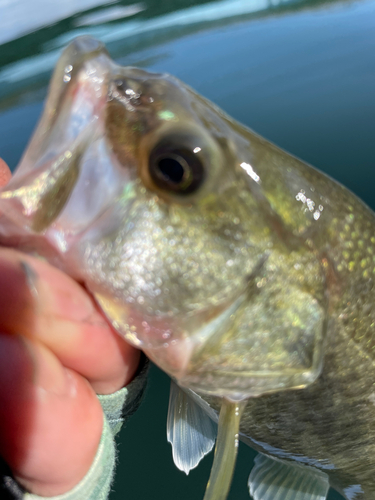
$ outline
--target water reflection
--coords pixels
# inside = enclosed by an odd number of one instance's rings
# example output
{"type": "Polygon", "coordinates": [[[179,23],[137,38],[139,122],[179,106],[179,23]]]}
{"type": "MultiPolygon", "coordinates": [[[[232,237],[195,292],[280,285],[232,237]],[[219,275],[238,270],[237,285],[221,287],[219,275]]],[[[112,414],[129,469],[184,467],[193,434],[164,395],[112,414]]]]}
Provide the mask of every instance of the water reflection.
{"type": "Polygon", "coordinates": [[[1,16],[0,23],[0,44],[4,46],[0,53],[0,82],[3,86],[0,98],[4,96],[9,89],[6,84],[17,80],[24,79],[51,71],[58,56],[58,51],[76,36],[84,34],[89,34],[104,41],[115,58],[120,53],[167,41],[195,31],[253,17],[268,16],[293,11],[317,9],[336,3],[341,4],[352,0],[251,0],[234,0],[204,1],[180,0],[161,2],[154,0],[136,3],[118,1],[114,7],[113,2],[100,0],[85,0],[79,3],[38,0],[31,3],[20,0],[13,2],[0,1],[1,16]],[[28,62],[20,62],[27,57],[28,62]]]}
{"type": "Polygon", "coordinates": [[[74,22],[75,26],[80,26],[101,24],[112,21],[131,17],[140,12],[146,10],[146,3],[138,3],[127,6],[116,6],[102,9],[96,12],[90,14],[82,15],[74,22]]]}

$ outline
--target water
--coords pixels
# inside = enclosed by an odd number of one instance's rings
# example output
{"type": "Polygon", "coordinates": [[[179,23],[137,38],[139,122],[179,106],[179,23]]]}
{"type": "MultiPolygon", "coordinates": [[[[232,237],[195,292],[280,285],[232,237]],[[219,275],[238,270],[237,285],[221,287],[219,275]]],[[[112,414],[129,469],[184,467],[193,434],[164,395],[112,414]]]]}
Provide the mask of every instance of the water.
{"type": "MultiPolygon", "coordinates": [[[[42,21],[55,24],[43,27],[30,21],[29,26],[20,0],[16,3],[0,0],[0,31],[5,42],[0,48],[0,154],[12,167],[16,165],[39,116],[51,69],[61,47],[77,34],[91,33],[106,42],[112,55],[121,63],[174,74],[219,105],[231,115],[290,152],[319,168],[343,183],[374,208],[375,150],[374,134],[375,130],[375,0],[351,1],[244,1],[230,0],[219,2],[167,1],[123,2],[100,5],[94,0],[85,2],[86,12],[78,12],[66,1],[66,9],[58,20],[51,0],[42,21]],[[8,26],[9,10],[20,5],[22,32],[8,26]],[[110,23],[100,24],[100,16],[113,19],[110,23]]],[[[146,401],[121,434],[120,460],[111,500],[152,498],[189,500],[202,498],[212,462],[212,453],[187,477],[174,467],[165,430],[169,385],[167,377],[154,367],[146,401]]],[[[229,500],[248,500],[247,479],[255,453],[242,445],[229,500]]],[[[329,500],[341,499],[340,494],[330,491],[329,500]]]]}

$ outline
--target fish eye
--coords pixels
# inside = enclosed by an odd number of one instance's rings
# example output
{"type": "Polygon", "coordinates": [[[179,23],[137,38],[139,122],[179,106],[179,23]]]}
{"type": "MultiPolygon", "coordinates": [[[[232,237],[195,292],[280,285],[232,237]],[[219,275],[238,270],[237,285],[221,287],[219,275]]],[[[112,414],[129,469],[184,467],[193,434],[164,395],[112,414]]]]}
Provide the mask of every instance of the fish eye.
{"type": "Polygon", "coordinates": [[[153,148],[149,156],[149,161],[148,165],[150,177],[158,188],[176,193],[176,194],[187,195],[196,191],[201,185],[205,176],[205,170],[203,164],[203,159],[199,153],[202,149],[198,146],[194,146],[191,137],[188,141],[184,138],[170,136],[163,139],[157,144],[153,148]]]}

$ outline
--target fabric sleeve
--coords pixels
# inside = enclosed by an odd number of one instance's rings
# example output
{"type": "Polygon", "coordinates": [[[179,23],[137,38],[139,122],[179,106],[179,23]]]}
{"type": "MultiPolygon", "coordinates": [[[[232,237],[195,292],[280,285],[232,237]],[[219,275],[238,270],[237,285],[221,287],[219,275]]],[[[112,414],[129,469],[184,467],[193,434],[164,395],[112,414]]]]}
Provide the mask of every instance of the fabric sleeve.
{"type": "Polygon", "coordinates": [[[0,462],[0,498],[6,500],[106,500],[110,492],[116,461],[116,448],[114,438],[123,425],[138,408],[141,402],[145,389],[149,364],[147,359],[142,353],[142,358],[138,372],[130,384],[115,393],[108,395],[98,395],[104,414],[102,435],[95,458],[86,476],[71,490],[64,494],[51,497],[43,497],[27,492],[14,480],[8,467],[4,462],[0,462]]]}

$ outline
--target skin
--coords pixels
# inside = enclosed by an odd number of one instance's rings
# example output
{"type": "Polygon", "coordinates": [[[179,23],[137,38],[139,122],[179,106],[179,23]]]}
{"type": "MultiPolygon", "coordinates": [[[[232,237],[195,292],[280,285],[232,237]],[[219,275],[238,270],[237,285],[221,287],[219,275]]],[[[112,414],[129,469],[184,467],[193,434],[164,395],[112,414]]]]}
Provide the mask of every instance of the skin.
{"type": "MultiPolygon", "coordinates": [[[[9,465],[16,479],[29,491],[44,496],[58,495],[67,492],[83,478],[90,467],[97,450],[102,430],[103,414],[96,394],[111,394],[131,381],[139,365],[140,352],[121,339],[98,310],[94,302],[85,289],[70,278],[47,263],[13,250],[0,248],[0,454],[9,465]],[[28,278],[24,272],[26,263],[28,278]]],[[[0,159],[0,185],[6,184],[12,175],[4,161],[0,159]]]]}

